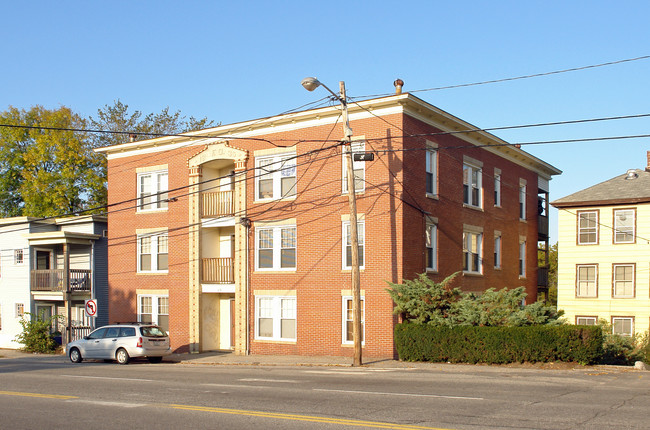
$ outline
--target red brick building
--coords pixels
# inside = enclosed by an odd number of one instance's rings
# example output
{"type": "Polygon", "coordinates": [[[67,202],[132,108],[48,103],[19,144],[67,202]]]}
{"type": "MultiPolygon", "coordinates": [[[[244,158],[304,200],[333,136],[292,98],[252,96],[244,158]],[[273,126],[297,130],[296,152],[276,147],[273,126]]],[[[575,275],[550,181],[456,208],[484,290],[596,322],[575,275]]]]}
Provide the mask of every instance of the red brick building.
{"type": "MultiPolygon", "coordinates": [[[[352,355],[349,213],[341,133],[340,107],[328,107],[190,132],[186,137],[168,137],[132,142],[99,150],[108,156],[110,321],[134,320],[153,321],[169,329],[174,348],[181,351],[233,350],[239,354],[352,355]]],[[[352,151],[374,152],[374,162],[355,162],[363,307],[364,357],[394,357],[393,329],[397,321],[385,281],[399,282],[425,271],[438,280],[459,271],[455,284],[468,291],[525,286],[529,302],[536,301],[538,287],[544,287],[544,271],[537,267],[537,245],[548,238],[547,203],[549,179],[561,171],[515,147],[407,93],[349,104],[350,125],[354,132],[352,151]]]]}

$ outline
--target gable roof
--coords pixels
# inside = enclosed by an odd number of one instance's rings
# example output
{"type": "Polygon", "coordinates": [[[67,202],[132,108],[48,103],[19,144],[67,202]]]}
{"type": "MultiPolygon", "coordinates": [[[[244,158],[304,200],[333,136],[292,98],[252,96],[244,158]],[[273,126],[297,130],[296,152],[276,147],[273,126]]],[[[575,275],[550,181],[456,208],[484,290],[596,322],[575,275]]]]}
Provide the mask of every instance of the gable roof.
{"type": "Polygon", "coordinates": [[[625,174],[620,175],[552,202],[551,205],[558,208],[584,206],[617,205],[620,204],[630,204],[650,202],[650,172],[638,169],[631,169],[625,174]]]}

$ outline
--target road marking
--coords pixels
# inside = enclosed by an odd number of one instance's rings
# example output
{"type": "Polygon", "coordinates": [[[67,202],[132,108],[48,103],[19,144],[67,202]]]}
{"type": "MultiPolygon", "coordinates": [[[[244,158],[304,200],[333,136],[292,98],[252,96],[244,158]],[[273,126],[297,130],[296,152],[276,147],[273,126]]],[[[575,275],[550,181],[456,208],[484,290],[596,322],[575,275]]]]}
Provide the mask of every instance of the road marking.
{"type": "Polygon", "coordinates": [[[245,378],[243,379],[239,379],[239,381],[246,382],[263,382],[284,383],[299,383],[299,381],[295,380],[290,380],[270,379],[265,379],[249,378],[245,378]]]}
{"type": "Polygon", "coordinates": [[[107,377],[94,376],[76,375],[61,375],[59,376],[74,378],[98,379],[111,380],[126,381],[149,382],[156,382],[156,381],[148,379],[125,378],[107,377]]]}
{"type": "Polygon", "coordinates": [[[147,406],[147,404],[128,403],[124,402],[101,401],[97,400],[85,400],[77,399],[75,400],[70,400],[71,402],[78,403],[85,403],[102,406],[114,406],[128,408],[134,408],[138,407],[147,406]]]}
{"type": "Polygon", "coordinates": [[[172,404],[167,406],[176,409],[225,414],[249,416],[267,418],[308,422],[335,424],[350,426],[366,427],[399,430],[445,430],[438,428],[404,424],[400,424],[384,422],[358,420],[316,416],[279,413],[248,410],[243,410],[184,405],[176,405],[172,404]]]}
{"type": "Polygon", "coordinates": [[[337,375],[346,374],[363,375],[371,373],[384,372],[392,372],[404,370],[409,370],[407,369],[358,369],[360,370],[352,369],[342,369],[338,370],[306,370],[302,373],[319,374],[339,374],[337,375]]]}
{"type": "Polygon", "coordinates": [[[473,400],[484,400],[484,398],[478,397],[452,396],[444,395],[424,394],[402,393],[380,392],[359,391],[349,390],[322,389],[312,389],[315,391],[335,392],[342,393],[361,394],[382,395],[398,396],[419,397],[445,398],[450,399],[473,400]]]}
{"type": "Polygon", "coordinates": [[[261,388],[265,389],[272,388],[274,389],[278,387],[260,386],[255,385],[237,384],[228,384],[208,383],[204,383],[200,385],[207,386],[221,387],[232,388],[261,388]]]}
{"type": "Polygon", "coordinates": [[[66,400],[75,399],[79,398],[76,396],[60,395],[48,394],[34,393],[18,392],[4,391],[0,391],[0,395],[7,395],[16,396],[29,397],[42,398],[59,399],[66,400]]]}

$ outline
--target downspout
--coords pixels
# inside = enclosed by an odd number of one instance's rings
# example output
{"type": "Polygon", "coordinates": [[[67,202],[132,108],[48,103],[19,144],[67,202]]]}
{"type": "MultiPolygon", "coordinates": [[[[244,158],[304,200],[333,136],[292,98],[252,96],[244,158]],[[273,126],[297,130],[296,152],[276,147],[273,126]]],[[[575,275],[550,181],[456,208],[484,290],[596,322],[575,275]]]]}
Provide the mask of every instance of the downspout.
{"type": "MultiPolygon", "coordinates": [[[[95,261],[94,254],[95,242],[93,239],[91,242],[90,266],[91,270],[91,299],[97,299],[96,295],[95,284],[96,280],[95,267],[95,261]]],[[[96,320],[97,316],[93,316],[90,325],[93,331],[96,326],[96,320]]],[[[84,311],[85,313],[85,308],[84,311]]]]}

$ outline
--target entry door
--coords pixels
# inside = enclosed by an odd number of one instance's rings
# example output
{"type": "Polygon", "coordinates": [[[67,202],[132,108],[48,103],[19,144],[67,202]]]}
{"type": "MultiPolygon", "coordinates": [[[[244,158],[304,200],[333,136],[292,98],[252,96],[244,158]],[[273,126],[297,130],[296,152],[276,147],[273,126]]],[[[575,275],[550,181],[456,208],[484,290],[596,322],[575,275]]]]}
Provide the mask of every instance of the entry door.
{"type": "Polygon", "coordinates": [[[231,298],[230,303],[230,328],[231,326],[230,333],[230,349],[234,348],[235,330],[235,300],[231,298]]]}
{"type": "Polygon", "coordinates": [[[36,270],[51,270],[51,253],[48,251],[36,250],[36,270]]]}

